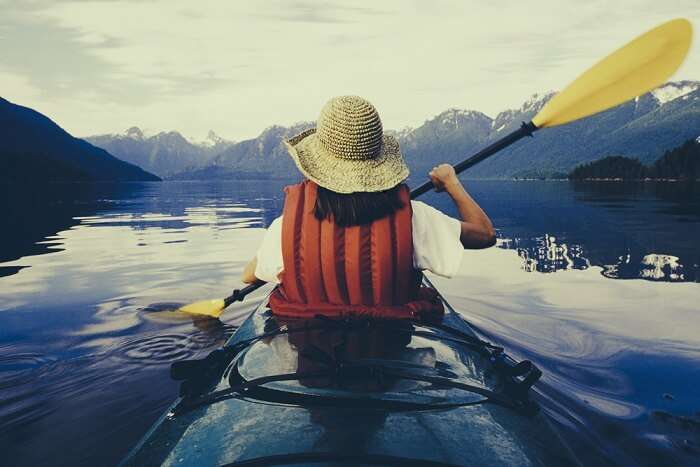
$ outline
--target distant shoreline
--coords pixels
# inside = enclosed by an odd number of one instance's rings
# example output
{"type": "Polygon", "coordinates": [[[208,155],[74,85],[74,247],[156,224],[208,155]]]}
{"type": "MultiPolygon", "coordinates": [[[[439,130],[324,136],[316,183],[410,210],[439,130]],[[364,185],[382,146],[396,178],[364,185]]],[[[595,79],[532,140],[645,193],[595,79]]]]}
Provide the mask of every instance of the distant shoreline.
{"type": "MultiPolygon", "coordinates": [[[[578,178],[574,179],[562,178],[514,178],[510,179],[488,179],[491,180],[500,180],[523,181],[553,181],[566,182],[564,181],[573,182],[605,182],[609,183],[630,182],[640,183],[653,182],[688,182],[695,183],[700,182],[700,179],[690,179],[668,178],[640,178],[636,179],[614,178],[578,178]]],[[[476,181],[480,179],[472,179],[476,181]]]]}
{"type": "MultiPolygon", "coordinates": [[[[109,181],[105,180],[97,181],[41,181],[42,185],[56,186],[61,185],[88,185],[111,184],[131,184],[154,183],[166,183],[170,182],[181,183],[207,183],[230,182],[288,182],[293,183],[298,181],[298,179],[292,178],[249,178],[227,179],[213,179],[209,180],[197,179],[166,179],[159,181],[109,181]]],[[[687,179],[644,179],[598,178],[576,179],[558,179],[522,178],[473,178],[464,180],[467,182],[569,182],[614,183],[700,183],[700,179],[689,180],[687,179]]],[[[0,181],[0,186],[9,186],[26,185],[26,181],[0,181]]]]}
{"type": "Polygon", "coordinates": [[[634,179],[618,178],[577,178],[575,179],[569,179],[569,181],[576,182],[580,181],[595,182],[675,182],[700,182],[700,179],[667,178],[638,178],[634,179]]]}

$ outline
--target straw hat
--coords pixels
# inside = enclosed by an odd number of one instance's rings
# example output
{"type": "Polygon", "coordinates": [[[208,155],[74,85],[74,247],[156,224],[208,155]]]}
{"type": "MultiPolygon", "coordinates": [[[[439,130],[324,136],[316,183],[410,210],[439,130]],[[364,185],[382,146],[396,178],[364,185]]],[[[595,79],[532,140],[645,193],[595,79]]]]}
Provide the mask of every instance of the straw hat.
{"type": "Polygon", "coordinates": [[[331,99],[323,108],[317,122],[317,128],[307,130],[285,142],[286,146],[299,169],[306,177],[321,186],[338,193],[371,192],[383,191],[394,187],[406,179],[410,173],[402,157],[397,139],[383,133],[382,123],[375,107],[363,98],[356,96],[342,96],[331,99]]]}

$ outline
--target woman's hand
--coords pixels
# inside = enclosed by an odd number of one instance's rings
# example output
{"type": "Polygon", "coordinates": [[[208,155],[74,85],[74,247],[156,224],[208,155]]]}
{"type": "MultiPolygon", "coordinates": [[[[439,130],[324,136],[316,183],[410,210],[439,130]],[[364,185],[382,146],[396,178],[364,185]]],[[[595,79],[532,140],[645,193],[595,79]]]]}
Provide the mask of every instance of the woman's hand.
{"type": "Polygon", "coordinates": [[[449,164],[445,163],[435,167],[429,172],[429,176],[435,188],[436,192],[450,191],[452,189],[461,187],[461,183],[453,167],[449,164]]]}
{"type": "Polygon", "coordinates": [[[492,246],[496,243],[495,231],[491,222],[487,215],[465,190],[451,165],[447,164],[442,164],[430,170],[429,175],[437,192],[446,191],[454,202],[462,218],[460,240],[465,248],[474,249],[486,248],[492,246]]]}

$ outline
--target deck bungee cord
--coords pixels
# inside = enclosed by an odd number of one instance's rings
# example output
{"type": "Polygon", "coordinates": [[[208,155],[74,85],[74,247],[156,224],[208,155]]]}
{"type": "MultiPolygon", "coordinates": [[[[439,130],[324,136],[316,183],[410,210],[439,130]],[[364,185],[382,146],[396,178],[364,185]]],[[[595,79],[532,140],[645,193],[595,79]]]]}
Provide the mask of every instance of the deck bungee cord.
{"type": "MultiPolygon", "coordinates": [[[[447,388],[470,392],[484,396],[478,403],[491,402],[522,411],[530,411],[535,408],[527,396],[530,388],[542,375],[541,371],[528,360],[516,362],[506,355],[500,347],[445,325],[406,320],[403,324],[410,325],[411,329],[401,326],[397,327],[393,321],[373,318],[356,318],[332,319],[321,315],[312,320],[305,320],[297,326],[284,325],[256,336],[238,342],[234,345],[215,350],[203,359],[174,362],[170,371],[173,379],[182,381],[180,393],[183,398],[169,413],[174,417],[201,406],[213,404],[234,397],[245,397],[271,401],[302,404],[331,403],[347,406],[373,405],[389,410],[419,410],[451,407],[478,402],[427,403],[370,399],[337,395],[325,397],[267,389],[262,386],[272,382],[291,381],[309,378],[329,378],[337,381],[379,378],[394,378],[430,383],[437,389],[447,388]],[[341,355],[325,355],[325,359],[316,357],[318,363],[327,367],[324,371],[283,373],[245,380],[235,370],[235,364],[230,365],[237,357],[243,357],[250,346],[261,340],[294,333],[330,330],[361,333],[374,329],[446,341],[478,353],[489,361],[507,380],[504,392],[499,393],[486,388],[459,382],[458,375],[443,369],[382,360],[347,360],[341,355]],[[214,379],[229,372],[229,388],[203,394],[208,388],[198,382],[214,379]]],[[[307,353],[306,358],[314,358],[307,353]]]]}

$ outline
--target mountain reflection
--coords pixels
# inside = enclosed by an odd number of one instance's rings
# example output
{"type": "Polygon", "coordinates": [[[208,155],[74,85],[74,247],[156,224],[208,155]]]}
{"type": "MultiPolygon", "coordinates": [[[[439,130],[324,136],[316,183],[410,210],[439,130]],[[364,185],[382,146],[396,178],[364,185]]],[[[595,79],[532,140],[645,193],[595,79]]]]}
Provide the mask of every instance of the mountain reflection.
{"type": "MultiPolygon", "coordinates": [[[[162,243],[187,242],[188,230],[199,227],[220,231],[235,228],[267,226],[281,211],[282,187],[289,182],[268,181],[263,189],[257,182],[166,183],[147,182],[139,183],[57,183],[34,187],[0,183],[0,208],[7,223],[0,233],[0,277],[13,275],[30,266],[29,257],[64,251],[66,231],[82,227],[99,227],[102,236],[109,235],[116,228],[126,227],[134,231],[146,231],[153,229],[173,234],[173,238],[162,243]]],[[[145,236],[138,246],[147,246],[148,242],[145,236]]]]}
{"type": "Polygon", "coordinates": [[[115,209],[119,205],[141,197],[149,184],[125,183],[98,183],[94,184],[82,183],[52,183],[36,186],[29,186],[13,184],[0,184],[0,209],[6,223],[0,233],[0,277],[15,274],[27,265],[7,265],[1,264],[30,256],[57,252],[63,249],[59,233],[80,224],[80,217],[97,215],[102,212],[115,209]]]}

